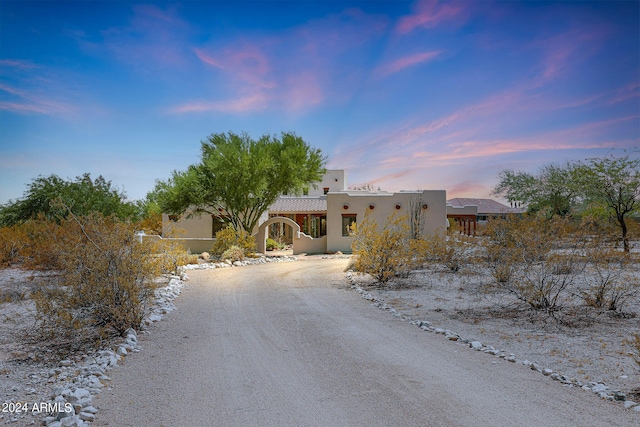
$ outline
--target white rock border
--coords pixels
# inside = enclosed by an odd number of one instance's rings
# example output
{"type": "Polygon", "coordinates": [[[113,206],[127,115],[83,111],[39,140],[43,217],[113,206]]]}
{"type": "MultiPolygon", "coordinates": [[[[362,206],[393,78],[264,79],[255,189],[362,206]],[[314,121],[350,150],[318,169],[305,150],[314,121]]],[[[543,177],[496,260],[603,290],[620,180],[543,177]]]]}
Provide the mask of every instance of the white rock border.
{"type": "Polygon", "coordinates": [[[586,391],[590,391],[596,394],[602,399],[622,402],[624,409],[629,409],[636,412],[640,412],[640,404],[626,399],[626,395],[618,390],[610,390],[608,386],[601,382],[594,382],[584,383],[573,378],[569,378],[552,370],[548,367],[543,367],[534,362],[517,358],[515,354],[496,349],[492,346],[483,344],[482,342],[462,337],[458,334],[449,330],[433,327],[427,320],[416,320],[400,313],[386,303],[383,299],[377,298],[362,288],[354,277],[357,273],[348,270],[346,277],[352,288],[373,305],[388,312],[404,321],[407,321],[425,331],[443,335],[449,341],[460,343],[474,350],[483,352],[513,363],[525,365],[531,369],[551,378],[567,387],[578,387],[586,391]]]}
{"type": "Polygon", "coordinates": [[[298,260],[297,256],[290,256],[286,255],[282,256],[265,256],[263,255],[256,258],[247,258],[242,261],[237,261],[233,262],[229,260],[218,262],[207,262],[199,264],[189,264],[182,267],[185,271],[191,270],[210,269],[220,268],[237,267],[270,263],[277,262],[289,262],[298,260]]]}
{"type": "MultiPolygon", "coordinates": [[[[50,370],[50,376],[66,379],[64,383],[54,388],[51,395],[52,403],[57,412],[44,418],[41,425],[49,427],[85,427],[94,420],[98,411],[92,404],[93,397],[101,392],[110,379],[107,375],[108,371],[118,366],[119,362],[130,353],[142,351],[138,341],[138,333],[131,328],[125,332],[123,342],[114,344],[112,348],[102,349],[90,355],[84,355],[83,362],[77,363],[71,360],[62,360],[59,364],[59,368],[50,370]]],[[[155,297],[153,305],[148,315],[143,319],[144,326],[160,320],[164,315],[175,309],[173,301],[181,292],[185,285],[184,281],[188,279],[183,269],[179,269],[179,275],[169,277],[168,285],[154,290],[155,297]]]]}
{"type": "MultiPolygon", "coordinates": [[[[107,374],[110,370],[118,366],[119,362],[130,353],[138,352],[142,350],[138,342],[138,332],[132,328],[125,333],[123,341],[109,348],[99,350],[90,355],[84,355],[83,362],[78,363],[68,359],[59,362],[59,367],[49,370],[49,377],[65,380],[63,384],[55,387],[51,394],[51,402],[46,402],[55,410],[42,420],[42,425],[48,427],[88,427],[91,422],[95,420],[98,409],[93,406],[92,401],[93,397],[101,392],[110,378],[107,374]]],[[[169,276],[168,285],[154,290],[155,297],[153,305],[141,324],[146,326],[159,321],[168,313],[175,309],[174,300],[182,291],[188,278],[186,272],[190,270],[237,267],[275,262],[283,262],[296,261],[296,257],[289,256],[275,257],[262,256],[258,258],[250,258],[243,261],[194,264],[185,265],[178,268],[178,275],[169,276]]]]}

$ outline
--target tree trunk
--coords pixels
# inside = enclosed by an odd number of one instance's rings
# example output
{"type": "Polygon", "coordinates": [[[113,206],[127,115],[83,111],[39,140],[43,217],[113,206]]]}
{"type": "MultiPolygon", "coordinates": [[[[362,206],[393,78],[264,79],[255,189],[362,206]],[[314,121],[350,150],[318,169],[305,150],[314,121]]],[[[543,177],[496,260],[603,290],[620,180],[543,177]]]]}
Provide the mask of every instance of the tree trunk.
{"type": "Polygon", "coordinates": [[[627,235],[628,231],[624,217],[620,217],[619,220],[622,231],[622,235],[624,250],[624,252],[628,252],[630,251],[630,247],[628,237],[627,235]]]}

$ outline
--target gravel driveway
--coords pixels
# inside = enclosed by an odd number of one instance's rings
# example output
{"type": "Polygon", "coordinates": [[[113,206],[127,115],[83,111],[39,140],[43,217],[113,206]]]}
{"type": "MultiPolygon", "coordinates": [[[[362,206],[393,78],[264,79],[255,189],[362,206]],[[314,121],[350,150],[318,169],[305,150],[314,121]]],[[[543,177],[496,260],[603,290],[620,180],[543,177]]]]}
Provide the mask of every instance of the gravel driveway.
{"type": "Polygon", "coordinates": [[[638,415],[581,390],[568,389],[530,369],[491,357],[425,332],[372,306],[348,288],[342,272],[348,260],[311,258],[302,261],[190,272],[188,287],[176,302],[178,309],[150,328],[150,334],[141,335],[142,352],[128,356],[121,367],[110,372],[112,389],[103,391],[94,401],[99,410],[96,426],[536,426],[630,426],[637,422],[638,415]]]}

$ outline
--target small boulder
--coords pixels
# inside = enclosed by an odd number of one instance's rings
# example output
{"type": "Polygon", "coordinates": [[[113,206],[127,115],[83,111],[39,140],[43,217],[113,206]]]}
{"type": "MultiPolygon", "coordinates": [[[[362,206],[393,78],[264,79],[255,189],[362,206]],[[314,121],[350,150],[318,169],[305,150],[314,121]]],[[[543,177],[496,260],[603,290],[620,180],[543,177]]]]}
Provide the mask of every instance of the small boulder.
{"type": "Polygon", "coordinates": [[[609,389],[609,387],[603,384],[599,383],[594,386],[593,386],[592,390],[594,393],[598,393],[605,392],[609,389]]]}

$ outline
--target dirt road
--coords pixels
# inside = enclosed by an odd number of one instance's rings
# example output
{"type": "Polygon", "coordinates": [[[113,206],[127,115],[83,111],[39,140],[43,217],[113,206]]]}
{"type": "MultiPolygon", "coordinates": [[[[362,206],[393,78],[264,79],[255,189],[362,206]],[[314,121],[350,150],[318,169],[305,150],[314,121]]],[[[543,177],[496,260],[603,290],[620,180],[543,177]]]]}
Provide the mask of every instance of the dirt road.
{"type": "Polygon", "coordinates": [[[444,340],[441,335],[429,334],[374,307],[347,288],[342,272],[346,259],[309,259],[295,262],[191,272],[188,288],[177,301],[178,309],[153,326],[150,334],[141,336],[142,352],[126,357],[124,365],[110,372],[112,390],[103,392],[94,402],[99,408],[96,426],[533,426],[631,426],[638,422],[638,415],[581,390],[567,388],[523,366],[503,361],[444,340]]]}

